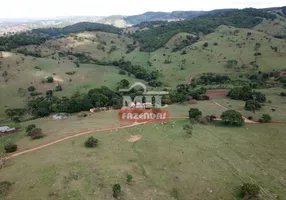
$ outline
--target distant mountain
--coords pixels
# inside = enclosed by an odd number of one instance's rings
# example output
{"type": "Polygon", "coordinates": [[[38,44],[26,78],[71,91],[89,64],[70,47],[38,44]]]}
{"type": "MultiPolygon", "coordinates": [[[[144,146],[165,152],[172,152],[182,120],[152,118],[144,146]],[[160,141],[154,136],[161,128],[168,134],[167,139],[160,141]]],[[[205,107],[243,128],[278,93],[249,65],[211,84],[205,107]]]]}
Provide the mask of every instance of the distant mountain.
{"type": "Polygon", "coordinates": [[[131,24],[136,25],[134,24],[139,24],[143,22],[154,21],[175,21],[193,18],[203,15],[212,14],[234,10],[237,10],[235,9],[217,9],[219,10],[205,11],[183,11],[163,12],[148,12],[138,15],[129,16],[124,18],[125,21],[131,24]]]}

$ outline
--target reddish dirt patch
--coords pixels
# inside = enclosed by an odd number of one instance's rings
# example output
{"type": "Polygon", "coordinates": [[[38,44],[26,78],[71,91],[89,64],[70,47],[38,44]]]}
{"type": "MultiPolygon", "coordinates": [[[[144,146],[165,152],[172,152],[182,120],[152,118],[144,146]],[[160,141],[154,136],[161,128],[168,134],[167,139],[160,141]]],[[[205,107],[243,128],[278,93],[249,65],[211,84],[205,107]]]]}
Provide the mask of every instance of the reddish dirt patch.
{"type": "Polygon", "coordinates": [[[0,137],[6,135],[8,135],[16,133],[20,131],[20,128],[16,128],[15,130],[6,132],[0,132],[0,137]]]}
{"type": "Polygon", "coordinates": [[[210,97],[210,99],[225,98],[229,92],[231,90],[223,89],[220,89],[216,90],[208,90],[206,91],[206,95],[210,97]]]}
{"type": "Polygon", "coordinates": [[[281,72],[280,70],[280,76],[286,76],[286,70],[282,70],[281,72]]]}

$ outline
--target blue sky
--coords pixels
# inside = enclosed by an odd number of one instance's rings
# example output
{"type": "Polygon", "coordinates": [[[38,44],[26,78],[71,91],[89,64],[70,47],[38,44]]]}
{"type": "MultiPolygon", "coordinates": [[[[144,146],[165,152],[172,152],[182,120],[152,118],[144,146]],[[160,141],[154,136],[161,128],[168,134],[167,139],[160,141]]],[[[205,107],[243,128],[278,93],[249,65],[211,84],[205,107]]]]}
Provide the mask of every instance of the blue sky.
{"type": "Polygon", "coordinates": [[[120,14],[121,15],[129,15],[140,14],[149,11],[163,11],[186,10],[209,10],[223,8],[237,8],[254,7],[256,8],[273,7],[286,5],[285,0],[218,0],[174,0],[144,0],[140,1],[136,0],[103,0],[99,1],[93,0],[51,0],[47,1],[35,0],[2,0],[0,6],[0,18],[45,18],[61,16],[82,16],[86,15],[99,16],[104,16],[120,14]]]}

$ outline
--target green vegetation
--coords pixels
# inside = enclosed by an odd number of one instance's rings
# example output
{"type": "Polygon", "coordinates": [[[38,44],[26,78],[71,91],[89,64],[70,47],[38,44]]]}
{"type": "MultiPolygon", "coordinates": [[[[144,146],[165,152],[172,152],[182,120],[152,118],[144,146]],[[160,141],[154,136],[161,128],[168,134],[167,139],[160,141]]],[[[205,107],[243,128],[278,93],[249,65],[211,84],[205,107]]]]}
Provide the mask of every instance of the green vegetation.
{"type": "Polygon", "coordinates": [[[132,181],[133,177],[131,174],[127,174],[127,178],[126,176],[127,180],[127,182],[130,183],[132,181]]]}
{"type": "Polygon", "coordinates": [[[121,188],[120,184],[114,184],[112,188],[113,193],[113,197],[118,198],[121,192],[121,188]]]}
{"type": "Polygon", "coordinates": [[[65,28],[47,28],[33,29],[31,34],[36,35],[41,35],[47,37],[60,37],[69,34],[74,33],[78,33],[86,31],[100,31],[110,33],[119,33],[120,29],[110,25],[108,25],[97,23],[85,22],[81,22],[76,24],[64,27],[65,28]]]}
{"type": "Polygon", "coordinates": [[[7,181],[1,181],[0,184],[0,196],[1,198],[5,198],[7,196],[11,186],[12,186],[12,183],[11,183],[7,181]]]}
{"type": "Polygon", "coordinates": [[[199,109],[195,108],[191,108],[189,111],[189,118],[192,119],[196,119],[202,115],[202,113],[199,109]]]}
{"type": "Polygon", "coordinates": [[[42,131],[42,129],[38,128],[33,128],[30,133],[29,136],[30,136],[32,140],[39,139],[43,137],[44,137],[44,135],[42,131]]]}
{"type": "Polygon", "coordinates": [[[258,121],[262,123],[272,122],[271,121],[272,119],[270,115],[268,114],[263,114],[262,116],[258,121]]]}
{"type": "Polygon", "coordinates": [[[260,187],[258,185],[250,183],[245,183],[241,186],[240,190],[241,196],[244,198],[245,197],[249,199],[249,198],[253,199],[252,198],[258,197],[257,196],[260,192],[260,187]]]}
{"type": "Polygon", "coordinates": [[[96,139],[92,136],[90,137],[86,140],[84,144],[85,146],[85,147],[89,148],[93,148],[97,146],[98,144],[98,139],[96,139]]]}
{"type": "Polygon", "coordinates": [[[138,32],[133,35],[134,39],[141,43],[140,49],[143,51],[151,52],[161,47],[176,34],[180,32],[197,33],[201,32],[204,34],[208,34],[214,31],[214,29],[221,25],[225,25],[234,26],[240,28],[251,28],[257,25],[262,22],[262,18],[271,19],[275,19],[276,15],[267,12],[263,10],[253,9],[248,9],[238,10],[221,13],[219,13],[212,15],[202,16],[194,19],[178,22],[173,22],[154,28],[144,31],[138,32]]]}
{"type": "Polygon", "coordinates": [[[244,120],[241,114],[242,113],[237,112],[233,110],[228,110],[224,112],[223,112],[221,116],[222,119],[225,124],[236,125],[242,125],[244,122],[244,120]]]}
{"type": "Polygon", "coordinates": [[[11,153],[16,151],[18,146],[15,144],[11,142],[10,142],[6,144],[5,144],[4,148],[6,153],[11,153]]]}

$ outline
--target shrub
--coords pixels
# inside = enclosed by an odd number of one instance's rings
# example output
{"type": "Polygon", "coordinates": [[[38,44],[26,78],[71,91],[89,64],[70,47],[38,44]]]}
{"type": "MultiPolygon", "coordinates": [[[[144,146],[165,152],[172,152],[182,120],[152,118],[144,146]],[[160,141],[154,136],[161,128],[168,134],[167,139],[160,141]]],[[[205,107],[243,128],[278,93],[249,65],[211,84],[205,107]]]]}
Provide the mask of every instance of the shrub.
{"type": "Polygon", "coordinates": [[[30,136],[32,129],[36,128],[36,125],[35,124],[31,124],[26,127],[26,132],[28,136],[30,136]]]}
{"type": "Polygon", "coordinates": [[[37,89],[33,86],[29,86],[31,87],[28,87],[28,91],[31,92],[35,91],[37,89]]]}
{"type": "Polygon", "coordinates": [[[119,74],[124,75],[128,74],[127,73],[127,72],[123,70],[119,70],[119,74]]]}
{"type": "Polygon", "coordinates": [[[114,184],[112,188],[113,192],[113,197],[118,198],[120,193],[121,193],[121,188],[120,184],[114,184]]]}
{"type": "Polygon", "coordinates": [[[12,184],[13,183],[11,183],[7,181],[1,181],[0,184],[0,197],[5,197],[8,193],[12,184]]]}
{"type": "Polygon", "coordinates": [[[189,118],[192,119],[197,119],[200,115],[201,117],[202,113],[199,109],[195,108],[191,108],[189,111],[189,118]]]}
{"type": "Polygon", "coordinates": [[[280,95],[280,96],[285,97],[286,95],[286,93],[285,92],[281,92],[280,95]]]}
{"type": "Polygon", "coordinates": [[[16,151],[17,149],[17,145],[11,142],[8,142],[10,143],[5,144],[4,148],[6,153],[11,153],[16,151]]]}
{"type": "Polygon", "coordinates": [[[63,90],[61,85],[57,85],[55,88],[55,91],[62,91],[63,90]]]}
{"type": "Polygon", "coordinates": [[[241,186],[240,191],[240,192],[243,197],[248,196],[250,196],[250,198],[255,197],[259,194],[260,190],[260,187],[258,185],[250,183],[245,183],[241,186]]]}
{"type": "Polygon", "coordinates": [[[183,129],[185,132],[186,133],[189,135],[192,135],[193,131],[193,126],[190,124],[185,124],[183,127],[183,129]]]}
{"type": "Polygon", "coordinates": [[[31,138],[31,139],[35,140],[33,139],[39,139],[43,137],[44,137],[44,135],[42,131],[42,129],[38,128],[34,128],[32,129],[30,134],[31,138]]]}
{"type": "Polygon", "coordinates": [[[268,114],[263,114],[261,118],[259,120],[260,123],[266,123],[271,121],[272,119],[270,115],[268,114]]]}
{"type": "Polygon", "coordinates": [[[131,174],[127,174],[127,182],[130,183],[132,181],[133,177],[131,174]]]}
{"type": "Polygon", "coordinates": [[[96,139],[92,136],[90,137],[86,140],[84,144],[85,144],[85,147],[90,148],[96,147],[98,143],[98,139],[96,139]]]}
{"type": "Polygon", "coordinates": [[[242,116],[241,113],[237,112],[233,110],[228,110],[224,112],[223,112],[221,116],[221,117],[224,122],[224,123],[232,125],[242,125],[244,121],[242,116]]]}
{"type": "Polygon", "coordinates": [[[48,76],[50,77],[46,77],[48,78],[46,79],[48,83],[53,83],[54,82],[54,78],[52,76],[48,76]]]}

